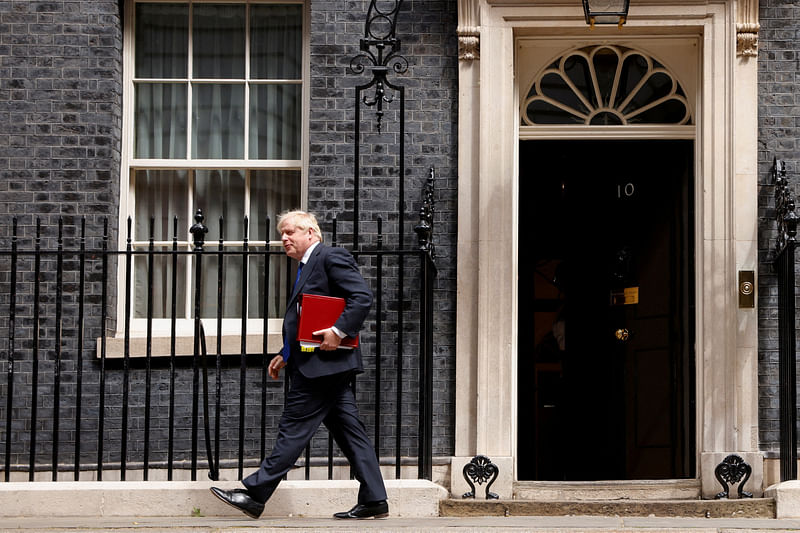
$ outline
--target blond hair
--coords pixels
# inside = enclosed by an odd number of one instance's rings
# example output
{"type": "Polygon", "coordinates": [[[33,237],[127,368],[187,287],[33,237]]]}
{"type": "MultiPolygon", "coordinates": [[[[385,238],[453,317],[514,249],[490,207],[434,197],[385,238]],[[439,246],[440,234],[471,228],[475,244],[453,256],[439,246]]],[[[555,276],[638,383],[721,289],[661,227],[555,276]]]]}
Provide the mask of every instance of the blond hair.
{"type": "Polygon", "coordinates": [[[290,224],[296,228],[304,232],[311,228],[315,236],[322,242],[323,239],[321,231],[316,218],[313,214],[300,210],[290,210],[279,215],[277,225],[278,231],[282,233],[282,230],[285,225],[290,224]]]}

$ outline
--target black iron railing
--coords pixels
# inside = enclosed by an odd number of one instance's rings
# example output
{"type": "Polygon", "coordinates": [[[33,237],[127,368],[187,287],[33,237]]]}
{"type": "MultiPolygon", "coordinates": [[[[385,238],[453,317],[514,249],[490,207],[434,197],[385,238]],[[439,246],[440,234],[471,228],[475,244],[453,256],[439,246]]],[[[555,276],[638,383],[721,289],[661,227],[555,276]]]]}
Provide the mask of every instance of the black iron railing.
{"type": "MultiPolygon", "coordinates": [[[[255,466],[272,446],[287,382],[267,380],[269,318],[271,301],[277,309],[288,288],[271,295],[275,283],[289,284],[291,263],[281,249],[243,239],[231,248],[223,241],[204,242],[206,227],[199,211],[190,244],[179,242],[177,220],[173,219],[173,237],[170,246],[155,243],[152,227],[147,245],[133,243],[129,219],[125,250],[111,249],[107,221],[100,232],[88,236],[85,219],[70,227],[59,218],[57,229],[43,228],[40,220],[22,230],[15,218],[7,247],[0,249],[0,351],[0,395],[7,398],[0,406],[0,445],[4,451],[3,471],[5,481],[48,471],[53,482],[67,477],[101,479],[112,470],[124,481],[133,469],[146,481],[154,469],[164,469],[169,480],[177,469],[190,470],[193,481],[202,467],[215,480],[221,467],[236,469],[242,478],[245,466],[255,466]],[[222,353],[225,263],[232,258],[240,262],[242,307],[236,332],[241,341],[239,354],[222,353]],[[170,326],[167,344],[154,332],[154,300],[158,291],[170,326]],[[180,321],[192,323],[192,353],[181,353],[177,346],[180,321]],[[256,350],[247,347],[248,317],[252,328],[254,313],[261,322],[263,344],[256,350]],[[183,284],[193,292],[188,300],[180,294],[179,263],[190,261],[193,282],[183,284]],[[256,313],[248,303],[248,278],[260,279],[261,309],[256,313]],[[165,288],[154,275],[156,262],[170,266],[165,288]],[[204,280],[215,273],[217,294],[203,296],[204,280]],[[205,328],[214,324],[216,343],[207,354],[205,328]],[[146,276],[144,293],[134,290],[134,277],[146,276]],[[180,300],[193,302],[191,313],[178,314],[180,300]],[[121,357],[113,357],[108,343],[121,341],[121,357]],[[201,302],[215,302],[216,314],[201,310],[201,302]],[[133,347],[134,342],[144,342],[144,350],[133,347]],[[134,332],[134,321],[145,327],[134,332]],[[147,268],[134,268],[143,261],[147,268]],[[118,313],[116,300],[123,302],[118,313]]],[[[357,397],[362,414],[374,435],[376,451],[384,464],[394,463],[399,478],[402,464],[418,464],[418,477],[431,479],[433,282],[432,201],[432,170],[419,224],[419,249],[385,249],[380,218],[374,248],[352,251],[375,295],[374,306],[362,332],[366,373],[358,379],[357,397]]],[[[302,461],[308,479],[313,464],[326,465],[330,479],[335,464],[343,461],[330,436],[316,436],[302,461]]]]}
{"type": "Polygon", "coordinates": [[[795,199],[787,179],[784,161],[774,159],[772,174],[775,190],[775,203],[778,231],[775,253],[774,265],[778,280],[779,375],[780,445],[780,469],[781,481],[797,479],[797,404],[795,312],[795,285],[796,239],[798,216],[795,212],[795,199]]]}

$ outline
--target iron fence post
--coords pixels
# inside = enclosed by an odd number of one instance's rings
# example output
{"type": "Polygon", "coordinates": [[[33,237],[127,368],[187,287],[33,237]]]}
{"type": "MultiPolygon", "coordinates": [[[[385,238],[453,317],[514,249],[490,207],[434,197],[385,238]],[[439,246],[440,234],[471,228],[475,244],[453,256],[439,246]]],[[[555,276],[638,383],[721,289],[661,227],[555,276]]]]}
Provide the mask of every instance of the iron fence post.
{"type": "Polygon", "coordinates": [[[16,306],[17,251],[17,241],[18,223],[17,218],[13,216],[12,225],[10,286],[9,301],[8,351],[7,364],[7,396],[5,440],[5,459],[4,478],[6,482],[10,482],[11,456],[11,436],[14,390],[15,346],[16,306]]]}
{"type": "Polygon", "coordinates": [[[205,235],[209,230],[203,223],[204,218],[201,209],[197,209],[194,219],[196,223],[191,226],[190,231],[193,237],[193,256],[195,263],[195,283],[194,306],[194,331],[192,373],[192,417],[191,440],[191,480],[196,482],[197,474],[197,445],[199,401],[199,363],[200,350],[202,289],[202,258],[205,235]]]}
{"type": "Polygon", "coordinates": [[[103,463],[104,443],[105,413],[107,345],[106,330],[108,296],[107,292],[108,278],[108,218],[103,218],[103,234],[101,242],[101,303],[100,332],[101,336],[100,357],[99,396],[97,441],[97,481],[103,481],[103,463]]]}
{"type": "Polygon", "coordinates": [[[132,299],[132,219],[129,215],[127,222],[127,238],[125,254],[125,299],[124,322],[124,344],[123,367],[123,385],[122,428],[120,459],[120,477],[121,481],[126,481],[128,423],[130,350],[132,299]]]}
{"type": "Polygon", "coordinates": [[[78,329],[76,371],[76,384],[77,394],[75,410],[74,475],[74,481],[79,481],[80,476],[81,439],[83,382],[84,318],[85,282],[85,233],[86,219],[82,216],[81,221],[79,260],[78,319],[77,318],[78,329]]]}
{"type": "Polygon", "coordinates": [[[419,249],[421,253],[422,281],[420,339],[421,360],[420,367],[420,415],[418,477],[432,480],[433,386],[433,286],[436,269],[434,261],[435,249],[433,242],[434,194],[435,170],[430,168],[428,177],[423,188],[423,198],[419,215],[421,220],[414,229],[417,234],[419,249]]]}
{"type": "Polygon", "coordinates": [[[795,212],[795,198],[789,186],[784,162],[774,158],[772,170],[773,182],[775,186],[775,204],[778,232],[774,265],[778,275],[779,316],[778,320],[779,340],[779,399],[780,421],[780,469],[781,481],[797,479],[797,420],[795,306],[795,255],[797,226],[800,219],[795,212]]]}

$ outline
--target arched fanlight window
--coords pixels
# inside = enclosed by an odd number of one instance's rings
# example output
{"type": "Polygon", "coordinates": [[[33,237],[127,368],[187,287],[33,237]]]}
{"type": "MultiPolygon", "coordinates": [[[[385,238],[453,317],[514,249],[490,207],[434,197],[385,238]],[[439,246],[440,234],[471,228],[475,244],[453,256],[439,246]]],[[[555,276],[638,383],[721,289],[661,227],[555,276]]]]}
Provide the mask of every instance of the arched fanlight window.
{"type": "Polygon", "coordinates": [[[522,105],[521,118],[523,125],[567,124],[600,125],[656,124],[692,125],[692,115],[685,92],[673,75],[662,64],[641,52],[620,46],[600,45],[574,50],[556,60],[535,79],[522,105]]]}

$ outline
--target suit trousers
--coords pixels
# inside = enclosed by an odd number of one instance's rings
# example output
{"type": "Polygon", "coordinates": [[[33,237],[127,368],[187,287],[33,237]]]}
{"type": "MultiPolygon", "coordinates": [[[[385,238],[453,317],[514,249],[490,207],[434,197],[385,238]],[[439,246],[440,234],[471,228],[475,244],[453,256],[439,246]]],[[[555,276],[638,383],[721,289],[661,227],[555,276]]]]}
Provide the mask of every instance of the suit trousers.
{"type": "Polygon", "coordinates": [[[263,503],[268,500],[284,476],[294,465],[298,457],[302,454],[321,423],[325,425],[348,460],[360,485],[358,496],[358,504],[386,499],[386,493],[376,454],[364,426],[359,417],[352,386],[353,372],[346,372],[315,378],[307,378],[294,368],[291,361],[286,368],[290,370],[290,388],[286,399],[283,413],[279,422],[278,433],[271,455],[262,462],[258,470],[243,479],[243,483],[253,498],[263,503]]]}

